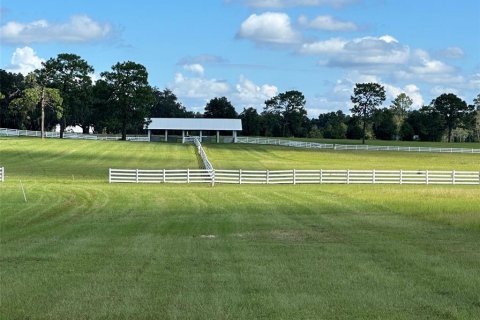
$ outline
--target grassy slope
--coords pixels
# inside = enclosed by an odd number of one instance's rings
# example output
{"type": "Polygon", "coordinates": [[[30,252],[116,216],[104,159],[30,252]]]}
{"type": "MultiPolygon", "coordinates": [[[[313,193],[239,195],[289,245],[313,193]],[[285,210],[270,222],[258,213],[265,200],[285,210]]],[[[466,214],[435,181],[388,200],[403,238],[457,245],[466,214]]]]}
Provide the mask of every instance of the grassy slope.
{"type": "MultiPolygon", "coordinates": [[[[107,319],[202,318],[206,319],[253,318],[291,319],[296,318],[392,318],[401,319],[450,318],[471,319],[480,313],[480,266],[480,193],[478,187],[426,186],[219,186],[213,188],[203,185],[107,185],[105,171],[113,160],[120,168],[151,165],[164,167],[191,166],[197,164],[191,146],[89,142],[51,141],[39,146],[39,140],[0,140],[0,164],[8,167],[9,179],[0,185],[0,317],[8,319],[64,319],[97,318],[107,319]],[[24,172],[34,176],[24,180],[29,203],[24,203],[18,180],[26,178],[24,172]],[[78,167],[83,164],[93,167],[92,173],[84,174],[78,167]],[[72,182],[70,171],[78,172],[79,178],[72,182]],[[53,172],[58,174],[51,179],[45,174],[53,172]]],[[[272,149],[283,163],[287,157],[276,148],[272,149]]],[[[209,146],[209,154],[218,152],[209,146]]]]}
{"type": "Polygon", "coordinates": [[[193,145],[147,143],[139,142],[97,141],[47,139],[43,141],[35,138],[0,138],[0,166],[6,167],[6,173],[17,178],[28,179],[34,178],[39,179],[57,178],[62,179],[100,179],[104,181],[108,180],[108,168],[132,168],[153,169],[195,168],[199,166],[193,145]]]}
{"type": "Polygon", "coordinates": [[[233,145],[219,144],[208,144],[204,146],[210,160],[215,168],[228,169],[268,169],[272,170],[291,169],[368,169],[398,170],[400,169],[411,170],[465,170],[480,171],[480,155],[476,154],[423,153],[403,152],[396,152],[346,151],[334,151],[299,149],[285,147],[242,144],[233,145]]]}

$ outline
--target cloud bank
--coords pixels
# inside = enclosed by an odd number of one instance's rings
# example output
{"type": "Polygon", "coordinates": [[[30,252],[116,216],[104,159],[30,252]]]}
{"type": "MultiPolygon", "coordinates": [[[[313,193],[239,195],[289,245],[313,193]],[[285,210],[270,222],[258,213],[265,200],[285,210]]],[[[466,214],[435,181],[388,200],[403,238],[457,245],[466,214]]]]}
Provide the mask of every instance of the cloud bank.
{"type": "Polygon", "coordinates": [[[0,34],[1,42],[13,45],[24,44],[56,42],[77,43],[97,41],[108,37],[112,32],[112,28],[110,24],[106,23],[100,23],[85,15],[77,15],[71,17],[66,23],[52,23],[46,20],[38,20],[27,23],[23,23],[11,21],[0,27],[0,34]]]}

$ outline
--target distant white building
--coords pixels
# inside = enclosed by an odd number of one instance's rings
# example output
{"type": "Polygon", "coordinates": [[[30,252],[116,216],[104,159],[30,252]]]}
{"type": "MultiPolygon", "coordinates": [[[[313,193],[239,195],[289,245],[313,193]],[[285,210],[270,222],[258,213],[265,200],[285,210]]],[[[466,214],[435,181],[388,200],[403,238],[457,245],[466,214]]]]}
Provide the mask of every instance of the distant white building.
{"type": "Polygon", "coordinates": [[[169,131],[182,131],[182,142],[185,142],[185,137],[188,136],[191,131],[199,132],[199,137],[202,141],[204,131],[216,131],[216,139],[219,143],[220,131],[232,131],[233,141],[236,142],[237,132],[242,130],[242,124],[240,119],[220,119],[198,118],[151,118],[151,123],[145,127],[148,132],[149,140],[151,140],[152,130],[160,130],[164,132],[164,140],[167,142],[169,131]]]}
{"type": "MultiPolygon", "coordinates": [[[[67,126],[65,130],[65,132],[74,133],[83,133],[83,131],[82,127],[78,126],[67,126]]],[[[54,130],[54,132],[60,132],[60,124],[57,124],[54,130]]],[[[93,134],[94,127],[90,127],[89,130],[89,134],[93,134]]]]}

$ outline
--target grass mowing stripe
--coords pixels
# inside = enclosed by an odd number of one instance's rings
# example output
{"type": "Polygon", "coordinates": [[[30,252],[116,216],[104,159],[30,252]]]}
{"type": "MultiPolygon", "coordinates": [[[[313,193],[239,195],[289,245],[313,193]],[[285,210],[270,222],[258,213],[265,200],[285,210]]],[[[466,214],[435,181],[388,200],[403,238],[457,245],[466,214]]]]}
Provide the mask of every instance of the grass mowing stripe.
{"type": "Polygon", "coordinates": [[[215,168],[222,169],[280,170],[297,169],[321,169],[382,170],[447,170],[480,171],[480,154],[451,154],[398,152],[346,151],[295,149],[277,146],[253,145],[236,145],[206,144],[204,147],[210,160],[215,168]]]}
{"type": "MultiPolygon", "coordinates": [[[[29,212],[18,214],[7,223],[2,222],[2,289],[7,315],[47,314],[51,319],[89,317],[97,318],[170,316],[185,318],[197,313],[203,318],[218,318],[232,316],[247,318],[257,315],[274,318],[293,318],[343,316],[416,318],[425,311],[467,319],[479,310],[475,305],[478,282],[476,274],[480,236],[478,232],[458,229],[397,215],[386,199],[381,208],[371,201],[358,201],[359,188],[349,186],[351,197],[338,196],[338,201],[330,201],[340,188],[307,187],[279,187],[273,192],[264,186],[212,188],[193,186],[119,186],[85,183],[80,186],[67,186],[32,189],[33,199],[40,202],[30,208],[31,213],[50,200],[37,194],[46,191],[63,199],[34,221],[25,220],[29,212]],[[219,197],[225,200],[219,208],[213,205],[219,197]],[[41,301],[40,305],[29,298],[29,291],[35,292],[35,301],[41,301]],[[97,197],[101,188],[109,197],[97,197]],[[70,197],[80,190],[85,190],[82,196],[70,197]],[[187,202],[181,194],[193,194],[187,202]],[[257,206],[257,198],[263,199],[263,205],[257,206]],[[156,207],[157,199],[164,205],[156,207]],[[50,216],[51,211],[61,213],[50,216]]],[[[446,187],[431,187],[430,193],[442,192],[446,187]]],[[[407,187],[413,196],[419,188],[407,187]]],[[[431,199],[426,205],[433,206],[436,199],[431,199]]],[[[391,192],[402,187],[386,187],[391,192]]]]}
{"type": "MultiPolygon", "coordinates": [[[[96,143],[60,140],[37,146],[39,140],[13,139],[0,142],[0,162],[11,168],[8,179],[0,185],[0,319],[133,319],[178,318],[225,319],[385,318],[406,319],[442,318],[472,319],[480,312],[479,246],[480,242],[480,199],[478,186],[322,185],[272,186],[220,185],[213,188],[206,185],[111,185],[106,182],[106,170],[112,162],[124,167],[196,165],[195,151],[188,146],[162,144],[96,143]],[[28,203],[24,203],[17,179],[22,179],[27,190],[28,203]]],[[[215,151],[212,144],[212,153],[226,152],[232,160],[236,153],[253,163],[278,166],[291,163],[308,166],[319,163],[314,154],[304,153],[297,155],[276,147],[244,149],[231,144],[215,151]]],[[[435,165],[445,166],[453,157],[428,159],[435,165]]],[[[345,160],[328,156],[324,160],[332,165],[345,160]]],[[[371,162],[390,161],[387,156],[371,162]]],[[[413,163],[425,165],[424,158],[413,163]]],[[[354,158],[351,163],[365,159],[354,158]]]]}

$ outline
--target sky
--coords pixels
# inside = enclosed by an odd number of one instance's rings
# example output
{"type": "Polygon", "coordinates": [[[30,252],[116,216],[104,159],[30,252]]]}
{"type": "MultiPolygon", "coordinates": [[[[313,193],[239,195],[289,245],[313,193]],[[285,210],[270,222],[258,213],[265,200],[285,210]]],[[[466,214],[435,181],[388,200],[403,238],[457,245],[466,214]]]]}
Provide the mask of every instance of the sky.
{"type": "Polygon", "coordinates": [[[202,112],[209,99],[226,96],[239,112],[248,107],[254,107],[261,112],[267,99],[285,91],[298,90],[305,94],[308,116],[312,118],[322,113],[341,110],[348,114],[351,107],[350,97],[356,83],[375,82],[384,85],[387,95],[384,107],[388,107],[397,95],[404,92],[413,99],[415,109],[427,104],[443,93],[454,93],[470,104],[480,92],[480,0],[214,0],[138,1],[124,0],[0,0],[0,69],[26,74],[41,66],[41,62],[63,53],[76,53],[94,67],[93,79],[99,79],[102,71],[109,71],[116,62],[133,61],[144,65],[148,71],[150,84],[162,90],[166,88],[172,90],[187,109],[202,112]]]}

